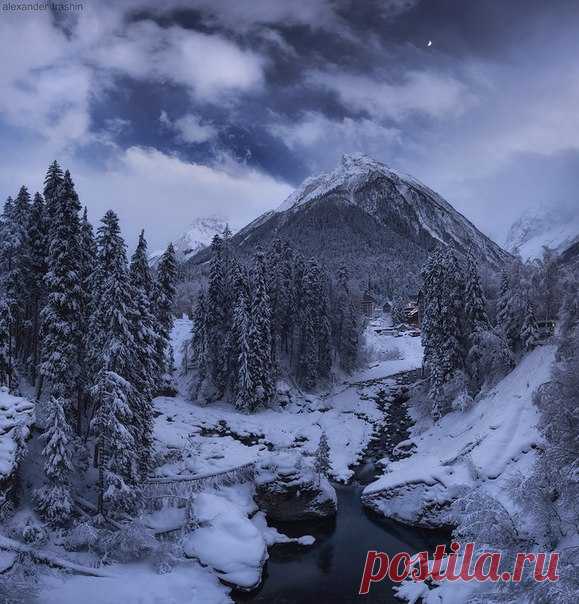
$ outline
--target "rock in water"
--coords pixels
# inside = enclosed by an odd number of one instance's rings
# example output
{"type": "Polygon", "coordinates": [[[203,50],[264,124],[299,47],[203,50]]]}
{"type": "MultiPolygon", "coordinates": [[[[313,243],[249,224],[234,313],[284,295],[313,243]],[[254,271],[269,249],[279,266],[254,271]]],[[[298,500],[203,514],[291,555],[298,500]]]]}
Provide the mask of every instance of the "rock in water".
{"type": "Polygon", "coordinates": [[[337,513],[337,499],[335,490],[325,476],[315,473],[312,467],[304,463],[300,455],[287,453],[283,454],[273,455],[263,464],[257,474],[255,501],[270,519],[278,521],[298,521],[331,517],[337,513]]]}

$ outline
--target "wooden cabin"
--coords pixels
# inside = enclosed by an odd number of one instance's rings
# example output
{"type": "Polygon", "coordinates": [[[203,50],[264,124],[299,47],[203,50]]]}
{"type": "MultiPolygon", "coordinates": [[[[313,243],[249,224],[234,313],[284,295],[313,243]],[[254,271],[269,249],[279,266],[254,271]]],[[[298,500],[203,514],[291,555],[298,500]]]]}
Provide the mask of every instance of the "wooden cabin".
{"type": "Polygon", "coordinates": [[[362,314],[368,317],[373,317],[376,312],[378,305],[376,300],[369,290],[366,290],[363,295],[360,302],[360,310],[362,314]]]}
{"type": "Polygon", "coordinates": [[[419,307],[417,303],[413,301],[406,303],[404,308],[405,322],[409,325],[415,327],[420,327],[420,316],[419,307]]]}

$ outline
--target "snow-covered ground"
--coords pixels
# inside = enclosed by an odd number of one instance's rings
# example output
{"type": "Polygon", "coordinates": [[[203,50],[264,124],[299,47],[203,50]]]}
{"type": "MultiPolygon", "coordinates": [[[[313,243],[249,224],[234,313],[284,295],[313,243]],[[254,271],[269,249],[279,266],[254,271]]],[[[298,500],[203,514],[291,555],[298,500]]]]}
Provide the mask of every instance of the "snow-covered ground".
{"type": "MultiPolygon", "coordinates": [[[[174,398],[162,397],[154,401],[159,415],[156,420],[155,432],[160,449],[182,448],[186,445],[193,453],[184,460],[163,465],[159,470],[160,475],[192,474],[224,470],[257,459],[269,449],[280,450],[288,448],[299,449],[304,455],[314,455],[322,431],[326,432],[330,448],[331,473],[336,480],[347,481],[352,475],[351,466],[358,461],[376,429],[382,424],[383,416],[372,396],[389,382],[388,378],[400,372],[417,368],[422,363],[422,349],[419,338],[408,333],[399,334],[391,328],[390,317],[384,316],[374,320],[369,324],[365,334],[369,353],[369,361],[366,367],[336,385],[328,392],[320,395],[304,394],[294,387],[282,385],[287,403],[270,409],[264,409],[250,415],[238,412],[230,403],[219,403],[203,406],[188,399],[185,382],[179,384],[180,395],[174,398]],[[233,436],[214,436],[215,431],[233,436]]],[[[180,366],[182,345],[190,335],[191,323],[188,319],[180,319],[175,322],[173,338],[177,366],[180,366]]]]}
{"type": "Polygon", "coordinates": [[[541,442],[537,427],[537,411],[531,398],[540,385],[548,381],[555,351],[554,346],[543,346],[528,354],[515,369],[494,388],[465,412],[456,411],[446,416],[421,434],[419,424],[414,427],[410,440],[417,447],[410,457],[387,464],[385,474],[365,489],[363,495],[368,505],[387,516],[409,524],[435,526],[439,524],[448,505],[465,487],[469,488],[480,484],[509,510],[513,507],[507,492],[508,480],[518,472],[527,475],[534,461],[534,448],[541,442]]]}
{"type": "MultiPolygon", "coordinates": [[[[331,472],[336,479],[347,480],[352,474],[351,466],[359,459],[376,429],[382,425],[383,414],[373,397],[378,390],[388,384],[392,375],[421,365],[420,338],[393,330],[388,317],[381,317],[372,322],[367,329],[368,365],[354,375],[340,381],[328,392],[316,395],[302,393],[296,387],[282,384],[284,404],[249,415],[239,412],[226,402],[203,406],[189,399],[185,381],[179,379],[179,395],[175,397],[158,397],[154,402],[157,413],[155,424],[156,447],[163,464],[156,470],[159,476],[200,475],[231,469],[249,462],[266,462],[273,454],[288,451],[296,455],[314,456],[322,431],[326,432],[330,448],[331,472]]],[[[208,486],[196,497],[192,507],[194,517],[199,527],[186,534],[183,541],[184,553],[194,559],[177,561],[167,574],[160,573],[153,560],[124,564],[115,563],[103,568],[108,577],[68,576],[54,570],[42,575],[42,601],[48,604],[73,604],[81,600],[87,604],[165,604],[190,601],[208,604],[230,603],[229,588],[218,580],[250,588],[259,582],[268,547],[275,543],[297,542],[304,546],[312,545],[314,538],[306,535],[293,540],[269,526],[264,513],[257,510],[253,497],[255,486],[251,483],[226,486],[208,486]]],[[[185,524],[185,508],[169,508],[143,515],[144,525],[156,531],[172,530],[185,524]]],[[[185,318],[175,321],[173,341],[177,366],[180,366],[182,345],[190,335],[191,322],[185,318]]],[[[55,550],[60,556],[90,565],[88,554],[66,552],[57,546],[55,550]]]]}
{"type": "Polygon", "coordinates": [[[222,585],[210,569],[202,567],[199,563],[192,562],[176,568],[169,574],[157,574],[153,568],[142,564],[123,565],[113,576],[104,578],[95,578],[80,576],[63,576],[56,573],[45,578],[42,585],[42,604],[119,604],[174,604],[186,602],[209,604],[230,604],[229,589],[222,585]]]}

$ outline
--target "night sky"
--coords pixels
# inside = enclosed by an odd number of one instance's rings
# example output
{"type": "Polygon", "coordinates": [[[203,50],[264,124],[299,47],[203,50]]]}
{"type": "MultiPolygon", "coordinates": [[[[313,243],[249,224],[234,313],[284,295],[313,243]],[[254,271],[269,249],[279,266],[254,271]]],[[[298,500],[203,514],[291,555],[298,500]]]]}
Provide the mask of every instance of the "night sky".
{"type": "Polygon", "coordinates": [[[81,197],[95,223],[110,206],[120,214],[128,242],[132,245],[141,226],[146,229],[152,248],[163,246],[197,216],[221,214],[236,228],[277,205],[307,176],[333,167],[344,152],[363,152],[416,177],[440,193],[485,232],[501,242],[508,227],[528,206],[579,208],[579,2],[562,0],[285,0],[91,1],[78,11],[0,11],[0,196],[14,194],[22,183],[39,189],[48,163],[55,158],[71,170],[81,197]]]}

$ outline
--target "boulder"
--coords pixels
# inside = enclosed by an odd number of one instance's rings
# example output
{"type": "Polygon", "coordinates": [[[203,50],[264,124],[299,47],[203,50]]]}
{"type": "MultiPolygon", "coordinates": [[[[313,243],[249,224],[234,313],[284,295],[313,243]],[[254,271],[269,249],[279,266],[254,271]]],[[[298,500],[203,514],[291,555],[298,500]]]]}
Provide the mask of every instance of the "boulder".
{"type": "Polygon", "coordinates": [[[304,463],[302,456],[298,454],[288,453],[286,454],[272,454],[258,469],[256,477],[256,486],[255,501],[271,520],[287,522],[326,518],[334,516],[337,511],[337,499],[335,490],[324,475],[316,473],[309,464],[304,463]]]}

